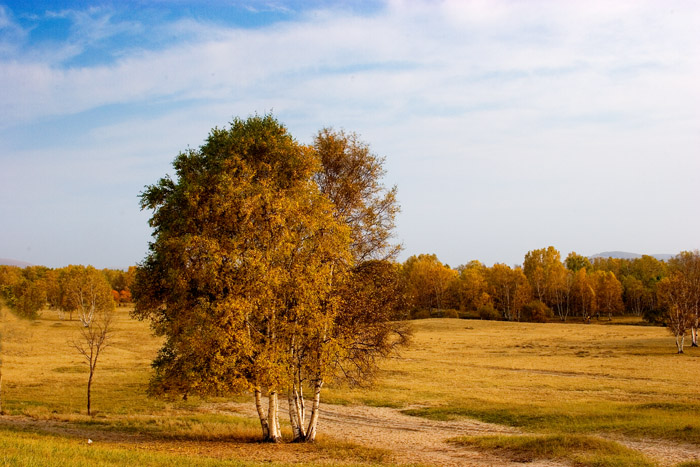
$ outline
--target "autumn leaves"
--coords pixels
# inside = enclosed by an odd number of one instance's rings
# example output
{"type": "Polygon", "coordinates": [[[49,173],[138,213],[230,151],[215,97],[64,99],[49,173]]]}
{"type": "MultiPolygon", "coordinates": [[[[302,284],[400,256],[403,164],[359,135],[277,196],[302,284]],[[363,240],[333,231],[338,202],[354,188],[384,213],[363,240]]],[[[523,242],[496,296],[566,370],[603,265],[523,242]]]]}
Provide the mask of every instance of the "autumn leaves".
{"type": "Polygon", "coordinates": [[[393,321],[395,304],[390,288],[396,283],[396,268],[386,261],[397,251],[389,242],[397,208],[394,191],[381,186],[382,161],[353,135],[322,129],[311,148],[300,144],[270,115],[235,120],[228,129],[213,129],[203,147],[180,154],[175,158],[176,179],[166,177],[142,192],[142,208],[153,210],[154,239],[148,256],[138,270],[134,292],[137,317],[150,319],[156,333],[165,336],[165,344],[154,363],[156,372],[150,388],[153,393],[223,394],[245,390],[253,392],[265,441],[277,442],[280,438],[278,406],[281,393],[288,396],[290,421],[296,441],[314,441],[322,387],[327,380],[344,374],[358,382],[367,381],[378,357],[385,355],[407,339],[404,326],[393,321]],[[310,392],[311,406],[307,408],[304,391],[310,392]]]}

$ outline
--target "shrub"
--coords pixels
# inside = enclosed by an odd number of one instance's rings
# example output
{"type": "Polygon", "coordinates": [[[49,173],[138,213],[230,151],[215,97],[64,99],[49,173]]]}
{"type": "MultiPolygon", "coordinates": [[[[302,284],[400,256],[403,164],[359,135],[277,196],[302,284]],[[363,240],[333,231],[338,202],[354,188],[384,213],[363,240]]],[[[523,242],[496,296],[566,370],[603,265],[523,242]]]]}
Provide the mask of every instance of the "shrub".
{"type": "Polygon", "coordinates": [[[491,303],[479,307],[478,311],[479,317],[483,320],[499,320],[501,315],[493,306],[491,303]]]}
{"type": "Polygon", "coordinates": [[[443,310],[442,313],[442,317],[445,318],[459,318],[459,314],[457,310],[451,309],[447,310],[443,310]]]}
{"type": "Polygon", "coordinates": [[[425,309],[415,309],[411,312],[410,317],[412,319],[426,319],[431,317],[430,312],[429,310],[425,309]]]}
{"type": "Polygon", "coordinates": [[[521,312],[521,321],[545,323],[554,317],[553,312],[549,307],[539,300],[534,300],[524,306],[521,312]]]}

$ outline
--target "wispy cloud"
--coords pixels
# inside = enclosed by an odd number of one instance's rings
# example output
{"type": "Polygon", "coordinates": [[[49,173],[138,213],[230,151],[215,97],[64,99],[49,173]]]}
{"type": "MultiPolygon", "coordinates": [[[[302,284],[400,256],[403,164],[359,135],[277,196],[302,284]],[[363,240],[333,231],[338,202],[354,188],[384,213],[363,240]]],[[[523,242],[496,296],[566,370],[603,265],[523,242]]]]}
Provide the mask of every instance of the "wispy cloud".
{"type": "MultiPolygon", "coordinates": [[[[56,158],[70,159],[74,173],[90,176],[78,160],[97,160],[91,169],[109,164],[90,155],[108,146],[114,172],[139,187],[161,175],[177,148],[198,145],[210,127],[223,124],[233,116],[273,110],[303,139],[322,126],[333,125],[359,131],[377,151],[388,156],[390,181],[399,183],[404,207],[399,232],[411,252],[437,251],[452,265],[477,257],[486,261],[501,261],[563,238],[585,241],[578,229],[602,224],[608,232],[601,241],[632,231],[616,224],[621,209],[640,216],[666,202],[689,207],[686,197],[699,194],[687,175],[700,170],[696,152],[700,136],[700,44],[697,40],[700,8],[691,3],[630,2],[390,1],[368,12],[318,3],[315,7],[258,27],[243,27],[189,16],[149,23],[118,10],[57,11],[55,15],[71,24],[64,40],[32,42],[7,9],[0,8],[0,90],[0,132],[19,148],[31,145],[14,134],[68,120],[86,120],[73,131],[84,140],[71,157],[71,144],[61,141],[56,158]],[[477,250],[516,226],[521,234],[488,253],[477,250]],[[105,49],[105,60],[88,59],[100,46],[105,49]],[[676,184],[659,185],[667,177],[676,177],[676,184]],[[626,193],[634,193],[634,202],[626,202],[626,193]],[[535,220],[548,218],[544,229],[535,220]]],[[[661,228],[633,218],[629,223],[649,232],[639,242],[652,242],[669,234],[661,228]]],[[[684,233],[674,233],[678,245],[700,232],[697,222],[684,233]]],[[[292,9],[289,3],[251,3],[255,9],[292,9]]],[[[39,152],[6,153],[0,158],[43,157],[39,152]]],[[[668,222],[675,211],[656,212],[668,222]]],[[[596,248],[589,234],[586,245],[596,248]]]]}

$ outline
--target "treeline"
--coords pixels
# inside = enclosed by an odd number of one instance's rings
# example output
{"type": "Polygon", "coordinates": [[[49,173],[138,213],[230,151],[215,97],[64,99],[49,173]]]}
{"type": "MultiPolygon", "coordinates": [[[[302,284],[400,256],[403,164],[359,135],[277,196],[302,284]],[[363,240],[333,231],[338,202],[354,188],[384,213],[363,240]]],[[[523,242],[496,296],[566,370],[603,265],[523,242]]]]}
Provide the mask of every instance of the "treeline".
{"type": "Polygon", "coordinates": [[[697,345],[697,330],[700,313],[700,255],[698,251],[682,253],[667,262],[648,256],[634,259],[602,258],[589,259],[572,251],[563,261],[559,252],[552,246],[527,252],[521,267],[511,267],[500,263],[488,268],[476,260],[454,268],[440,262],[436,256],[424,254],[410,257],[400,266],[402,282],[401,286],[411,318],[443,316],[452,317],[475,317],[516,321],[547,321],[553,319],[564,321],[572,317],[584,322],[603,317],[610,319],[613,315],[630,314],[642,317],[650,323],[667,325],[677,337],[680,352],[684,335],[690,331],[694,347],[697,345]]]}
{"type": "Polygon", "coordinates": [[[62,320],[66,315],[72,320],[75,312],[82,321],[90,315],[90,309],[95,307],[96,303],[87,303],[86,296],[97,297],[101,300],[113,300],[117,306],[132,302],[131,291],[136,267],[132,266],[128,270],[108,269],[99,270],[91,266],[72,265],[54,269],[43,266],[31,266],[23,268],[12,266],[0,265],[0,297],[8,307],[21,317],[32,319],[38,318],[41,310],[48,309],[56,310],[62,320]]]}

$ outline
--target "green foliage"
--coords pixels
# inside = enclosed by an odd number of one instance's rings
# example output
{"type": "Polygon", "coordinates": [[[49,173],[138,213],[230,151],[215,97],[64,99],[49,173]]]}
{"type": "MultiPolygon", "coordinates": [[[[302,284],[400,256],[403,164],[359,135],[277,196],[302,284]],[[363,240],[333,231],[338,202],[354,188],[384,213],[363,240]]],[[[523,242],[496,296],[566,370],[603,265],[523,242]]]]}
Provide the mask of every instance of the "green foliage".
{"type": "Polygon", "coordinates": [[[546,305],[538,300],[534,300],[524,306],[521,313],[521,321],[530,322],[537,322],[542,323],[547,322],[553,318],[553,311],[546,305]]]}
{"type": "Polygon", "coordinates": [[[657,465],[641,454],[618,443],[597,437],[577,435],[555,435],[533,436],[518,435],[520,436],[480,436],[456,438],[450,441],[455,444],[472,447],[484,450],[495,450],[516,462],[531,462],[537,460],[569,460],[580,466],[621,467],[652,466],[657,465]]]}
{"type": "Polygon", "coordinates": [[[32,281],[23,278],[13,287],[12,294],[12,299],[10,302],[11,309],[17,313],[17,315],[23,318],[33,320],[38,318],[46,303],[46,291],[44,285],[41,281],[32,281]]]}
{"type": "Polygon", "coordinates": [[[426,319],[431,318],[431,315],[430,310],[426,309],[415,309],[411,311],[410,315],[410,319],[426,319]]]}
{"type": "Polygon", "coordinates": [[[567,269],[573,272],[577,272],[582,269],[588,269],[593,268],[588,258],[578,254],[575,252],[570,252],[565,261],[565,265],[567,269]]]}
{"type": "Polygon", "coordinates": [[[311,180],[319,165],[312,151],[297,143],[282,125],[269,115],[235,120],[228,129],[214,129],[202,148],[182,153],[174,160],[177,179],[164,178],[144,191],[141,197],[142,207],[154,210],[150,223],[154,230],[154,239],[148,256],[137,272],[134,290],[137,318],[150,318],[156,333],[166,337],[166,342],[154,364],[156,375],[151,386],[154,392],[221,394],[259,387],[285,387],[288,374],[288,346],[295,335],[297,340],[322,339],[324,326],[337,310],[337,303],[329,298],[331,277],[342,277],[350,260],[348,256],[349,230],[333,218],[333,207],[311,180]]]}
{"type": "Polygon", "coordinates": [[[489,303],[482,306],[478,309],[478,314],[480,319],[485,320],[497,320],[501,319],[501,313],[494,308],[493,304],[489,303]]]}

